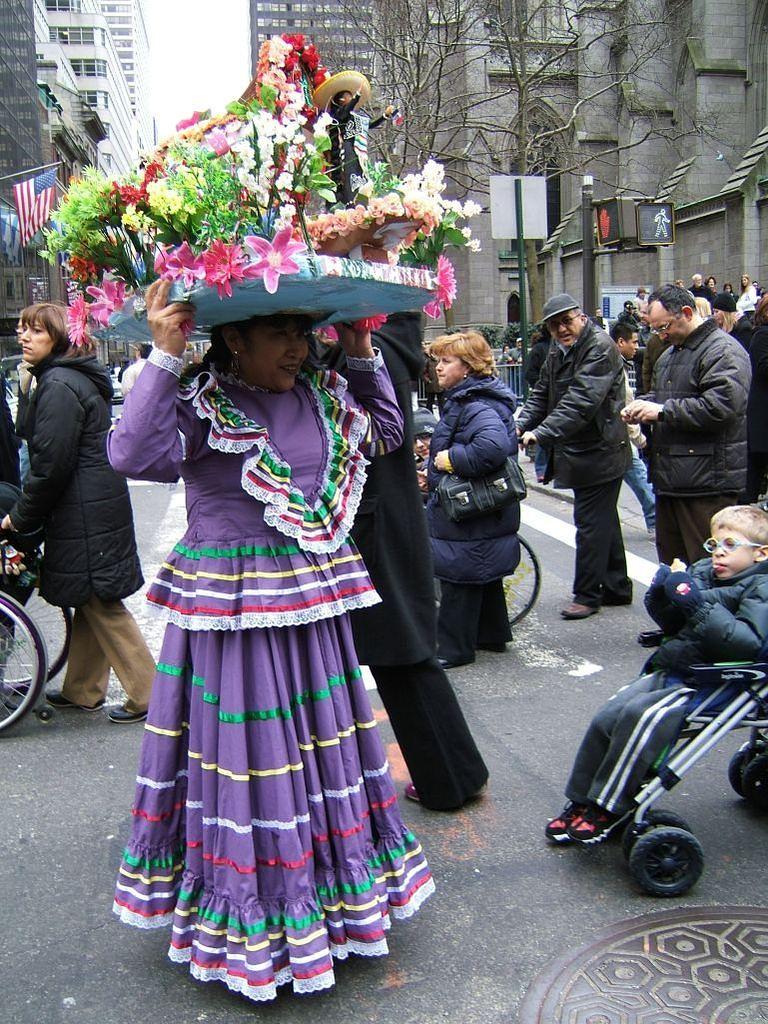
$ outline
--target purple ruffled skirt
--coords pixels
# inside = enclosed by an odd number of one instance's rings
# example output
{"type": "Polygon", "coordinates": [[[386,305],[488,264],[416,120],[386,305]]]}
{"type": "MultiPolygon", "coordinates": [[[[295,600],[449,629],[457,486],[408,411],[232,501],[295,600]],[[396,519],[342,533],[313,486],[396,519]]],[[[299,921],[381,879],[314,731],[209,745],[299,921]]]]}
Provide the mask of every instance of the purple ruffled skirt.
{"type": "Polygon", "coordinates": [[[159,660],[139,766],[132,835],[120,868],[114,908],[123,921],[145,928],[172,925],[170,959],[189,963],[192,974],[200,980],[219,980],[255,1001],[274,998],[277,986],[291,981],[296,992],[316,991],[333,985],[332,957],[385,955],[389,916],[409,917],[435,888],[421,847],[402,822],[386,759],[356,659],[348,619],[344,616],[288,628],[193,632],[169,624],[159,660]]]}

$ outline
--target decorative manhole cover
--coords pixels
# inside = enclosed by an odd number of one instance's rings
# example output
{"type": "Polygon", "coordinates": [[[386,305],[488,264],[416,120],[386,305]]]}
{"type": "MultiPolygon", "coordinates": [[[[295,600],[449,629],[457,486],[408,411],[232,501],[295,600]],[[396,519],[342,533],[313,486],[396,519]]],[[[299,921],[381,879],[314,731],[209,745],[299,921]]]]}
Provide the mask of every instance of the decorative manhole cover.
{"type": "Polygon", "coordinates": [[[592,942],[552,963],[531,985],[520,1008],[519,1024],[768,1024],[768,910],[751,907],[693,908],[647,915],[621,922],[597,934],[592,942]]]}

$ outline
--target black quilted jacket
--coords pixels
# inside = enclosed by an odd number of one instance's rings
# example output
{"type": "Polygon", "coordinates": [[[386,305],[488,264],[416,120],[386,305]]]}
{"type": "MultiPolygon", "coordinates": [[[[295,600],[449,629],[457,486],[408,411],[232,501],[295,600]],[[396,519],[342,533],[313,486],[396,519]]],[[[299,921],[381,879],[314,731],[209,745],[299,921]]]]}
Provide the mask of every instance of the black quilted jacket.
{"type": "Polygon", "coordinates": [[[111,425],[109,406],[112,390],[107,372],[94,357],[72,358],[49,357],[31,370],[39,383],[31,397],[23,432],[29,442],[30,472],[18,502],[9,514],[16,530],[26,533],[43,526],[45,543],[40,593],[53,605],[78,607],[88,601],[93,594],[105,601],[124,598],[140,588],[143,581],[136,548],[131,505],[126,482],[109,465],[106,454],[106,437],[111,425]]]}
{"type": "Polygon", "coordinates": [[[656,494],[681,497],[716,494],[741,494],[745,487],[747,442],[746,408],[751,376],[750,360],[742,346],[709,319],[688,336],[681,347],[673,345],[661,355],[654,367],[651,399],[663,405],[663,420],[653,426],[649,475],[656,494]]]}

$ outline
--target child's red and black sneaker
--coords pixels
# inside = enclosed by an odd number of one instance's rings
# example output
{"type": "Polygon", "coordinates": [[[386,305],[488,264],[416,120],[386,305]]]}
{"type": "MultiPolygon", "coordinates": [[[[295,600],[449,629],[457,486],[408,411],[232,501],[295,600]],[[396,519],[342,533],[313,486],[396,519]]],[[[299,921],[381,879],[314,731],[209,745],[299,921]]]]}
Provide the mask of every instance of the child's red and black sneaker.
{"type": "Polygon", "coordinates": [[[621,815],[612,814],[600,807],[594,805],[584,809],[583,814],[570,824],[567,831],[568,836],[571,840],[587,845],[597,844],[607,839],[612,828],[620,819],[621,815]]]}
{"type": "Polygon", "coordinates": [[[549,821],[545,828],[545,835],[547,839],[555,843],[569,843],[573,841],[568,834],[569,827],[586,811],[586,806],[569,802],[558,816],[549,821]]]}

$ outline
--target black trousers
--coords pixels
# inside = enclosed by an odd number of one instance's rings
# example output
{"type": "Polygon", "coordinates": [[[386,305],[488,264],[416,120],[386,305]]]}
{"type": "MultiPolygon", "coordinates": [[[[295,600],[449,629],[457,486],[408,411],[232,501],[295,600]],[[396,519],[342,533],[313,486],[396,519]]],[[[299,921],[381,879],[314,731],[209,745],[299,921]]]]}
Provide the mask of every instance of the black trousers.
{"type": "Polygon", "coordinates": [[[450,810],[459,808],[482,788],[488,778],[488,770],[478,750],[446,674],[434,658],[415,665],[369,666],[415,787],[424,806],[434,810],[450,810]]]}
{"type": "Polygon", "coordinates": [[[603,484],[574,488],[574,521],[576,528],[576,552],[573,590],[575,602],[598,608],[605,599],[621,601],[632,597],[632,584],[627,575],[625,554],[617,506],[622,477],[603,484]]]}
{"type": "Polygon", "coordinates": [[[761,495],[765,493],[765,482],[768,471],[768,452],[762,451],[748,451],[746,487],[743,501],[747,504],[755,503],[761,495]]]}
{"type": "Polygon", "coordinates": [[[440,580],[441,596],[437,630],[437,649],[439,657],[457,664],[474,662],[475,652],[479,644],[501,645],[512,639],[502,585],[502,579],[498,579],[485,584],[461,584],[440,580]]]}

